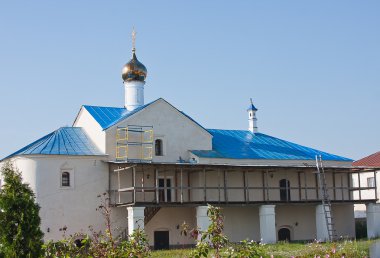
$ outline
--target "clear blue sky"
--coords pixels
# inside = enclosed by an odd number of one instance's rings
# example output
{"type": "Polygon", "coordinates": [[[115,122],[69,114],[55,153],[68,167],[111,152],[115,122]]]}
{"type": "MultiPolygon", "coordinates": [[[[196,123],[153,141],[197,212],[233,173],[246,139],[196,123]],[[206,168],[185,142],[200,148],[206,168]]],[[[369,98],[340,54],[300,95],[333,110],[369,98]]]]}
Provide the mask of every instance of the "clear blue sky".
{"type": "Polygon", "coordinates": [[[130,33],[134,25],[137,31],[137,57],[147,66],[148,74],[145,95],[146,102],[162,97],[191,116],[206,128],[246,129],[248,125],[246,110],[251,96],[259,110],[257,114],[260,132],[336,154],[356,159],[380,150],[380,1],[167,1],[1,1],[0,6],[0,129],[0,157],[7,155],[61,126],[71,125],[82,104],[113,106],[123,106],[124,92],[121,77],[121,68],[131,57],[130,33]]]}

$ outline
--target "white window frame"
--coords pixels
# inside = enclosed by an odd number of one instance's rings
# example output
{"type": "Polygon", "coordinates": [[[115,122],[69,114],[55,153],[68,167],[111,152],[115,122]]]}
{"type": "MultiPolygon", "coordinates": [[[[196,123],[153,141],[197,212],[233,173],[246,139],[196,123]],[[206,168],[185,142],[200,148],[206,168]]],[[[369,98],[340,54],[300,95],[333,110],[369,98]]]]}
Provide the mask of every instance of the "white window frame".
{"type": "Polygon", "coordinates": [[[59,176],[59,188],[64,190],[65,189],[74,189],[74,175],[75,177],[74,169],[70,168],[71,169],[60,169],[59,176]],[[64,172],[68,172],[69,174],[69,186],[63,186],[62,183],[62,176],[64,172]]]}
{"type": "MultiPolygon", "coordinates": [[[[166,183],[167,183],[165,179],[169,179],[171,182],[171,187],[175,187],[174,185],[175,181],[174,183],[174,177],[172,176],[158,176],[158,180],[160,179],[164,179],[164,185],[166,188],[166,183]]],[[[169,189],[171,194],[171,202],[174,202],[175,194],[174,189],[169,189]]],[[[164,191],[164,202],[168,202],[167,199],[168,201],[167,195],[167,191],[164,191]]]]}

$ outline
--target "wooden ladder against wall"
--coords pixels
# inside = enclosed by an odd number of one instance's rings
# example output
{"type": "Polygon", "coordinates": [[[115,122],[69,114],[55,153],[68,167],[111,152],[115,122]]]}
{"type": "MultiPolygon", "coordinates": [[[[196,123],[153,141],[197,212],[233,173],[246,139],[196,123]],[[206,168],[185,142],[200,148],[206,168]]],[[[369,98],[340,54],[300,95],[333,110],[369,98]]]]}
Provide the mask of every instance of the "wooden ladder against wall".
{"type": "Polygon", "coordinates": [[[157,213],[160,209],[160,207],[146,207],[144,210],[144,224],[146,225],[157,213]]]}
{"type": "Polygon", "coordinates": [[[331,206],[331,201],[328,192],[326,181],[326,177],[323,164],[321,155],[316,155],[316,163],[318,179],[321,192],[322,206],[323,206],[326,223],[328,233],[329,241],[333,241],[337,239],[337,235],[334,222],[331,206]]]}

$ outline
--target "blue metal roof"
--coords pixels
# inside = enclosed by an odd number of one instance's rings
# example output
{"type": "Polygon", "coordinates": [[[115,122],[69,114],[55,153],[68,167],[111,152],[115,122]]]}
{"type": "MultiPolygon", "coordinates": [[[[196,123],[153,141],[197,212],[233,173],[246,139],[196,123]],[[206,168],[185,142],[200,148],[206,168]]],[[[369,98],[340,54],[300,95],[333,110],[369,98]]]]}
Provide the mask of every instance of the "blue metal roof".
{"type": "Polygon", "coordinates": [[[99,124],[102,128],[104,130],[114,125],[132,115],[145,108],[158,100],[158,99],[154,101],[144,105],[132,111],[127,110],[126,108],[110,107],[93,106],[85,105],[83,106],[94,118],[99,124]]]}
{"type": "Polygon", "coordinates": [[[63,127],[41,138],[8,156],[5,159],[18,155],[36,155],[40,154],[45,155],[103,155],[105,154],[100,152],[81,127],[63,127]]]}
{"type": "Polygon", "coordinates": [[[260,159],[283,160],[314,160],[316,155],[321,155],[323,160],[342,161],[353,161],[350,159],[346,158],[299,145],[291,142],[279,139],[265,134],[259,133],[254,134],[249,131],[243,130],[229,130],[207,129],[213,136],[212,142],[213,150],[209,151],[196,150],[190,151],[199,157],[206,158],[246,159],[260,159]]]}

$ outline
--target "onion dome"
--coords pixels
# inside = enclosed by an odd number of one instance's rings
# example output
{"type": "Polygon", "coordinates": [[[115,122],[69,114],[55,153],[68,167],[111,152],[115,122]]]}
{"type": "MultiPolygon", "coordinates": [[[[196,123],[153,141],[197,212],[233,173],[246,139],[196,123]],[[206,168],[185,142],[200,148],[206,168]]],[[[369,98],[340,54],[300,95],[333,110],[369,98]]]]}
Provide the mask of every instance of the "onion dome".
{"type": "Polygon", "coordinates": [[[132,59],[122,67],[122,77],[123,81],[145,81],[146,75],[147,77],[147,70],[145,66],[140,62],[138,60],[135,53],[135,49],[133,49],[132,52],[132,59]]]}

